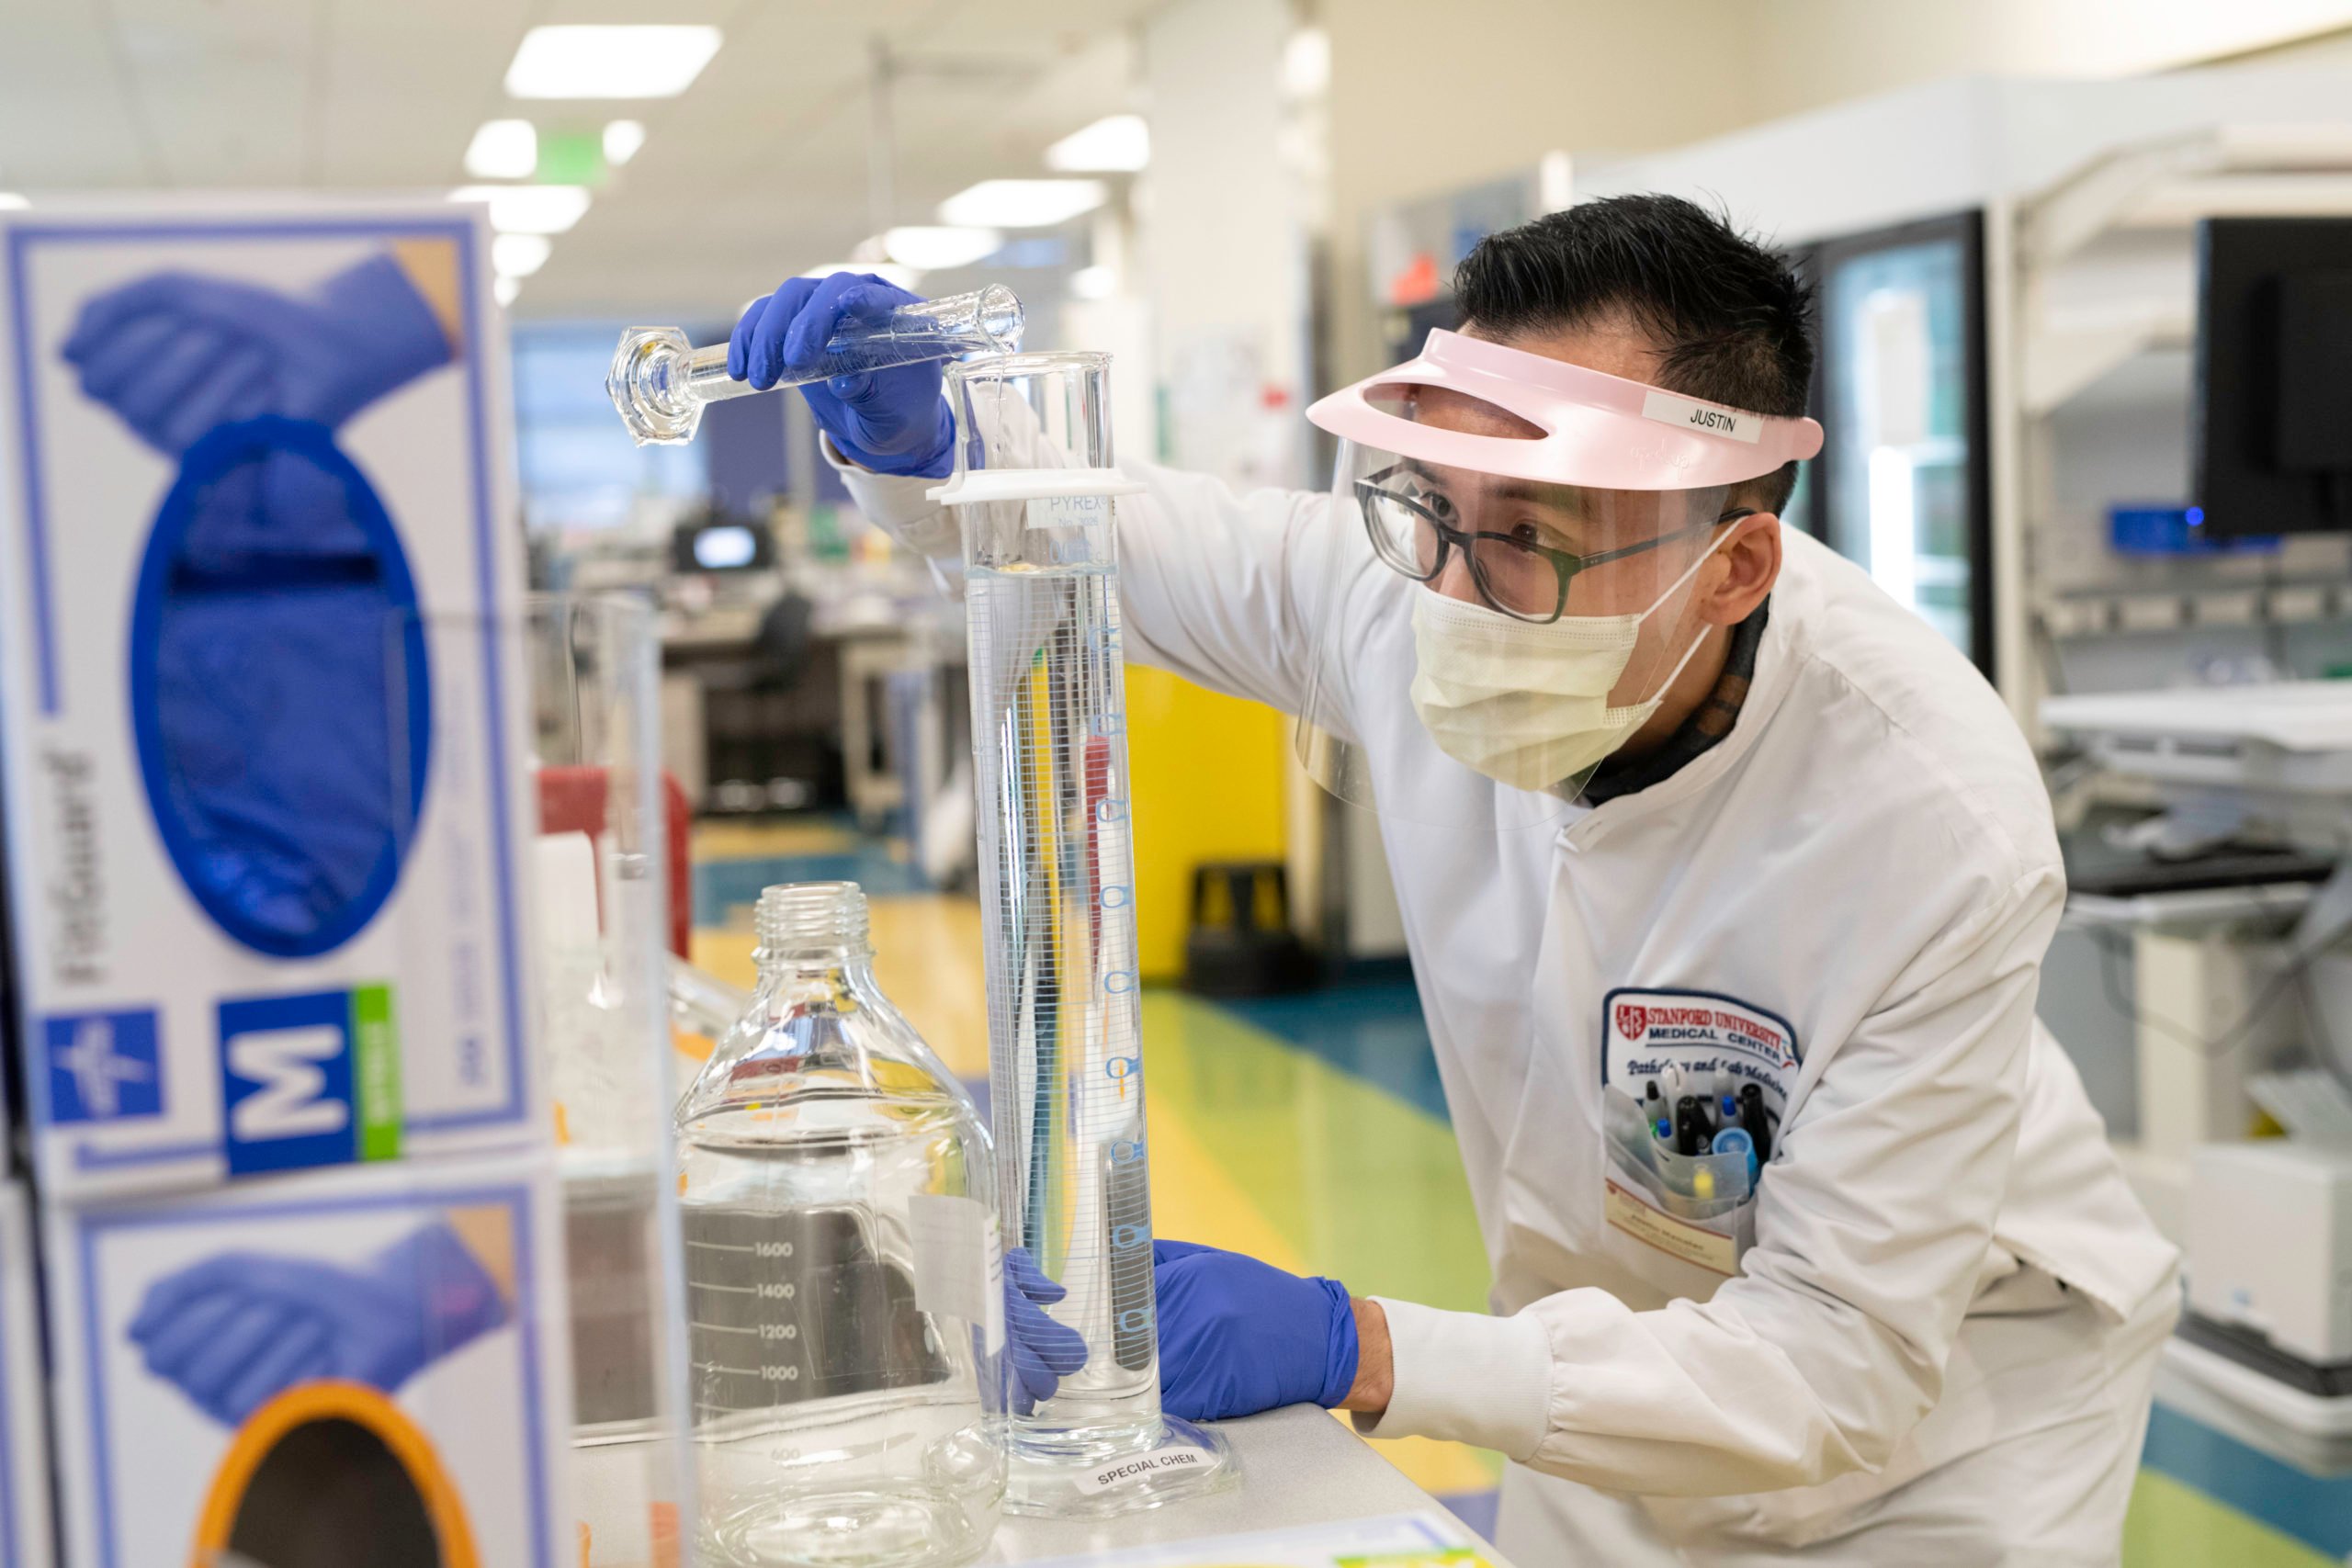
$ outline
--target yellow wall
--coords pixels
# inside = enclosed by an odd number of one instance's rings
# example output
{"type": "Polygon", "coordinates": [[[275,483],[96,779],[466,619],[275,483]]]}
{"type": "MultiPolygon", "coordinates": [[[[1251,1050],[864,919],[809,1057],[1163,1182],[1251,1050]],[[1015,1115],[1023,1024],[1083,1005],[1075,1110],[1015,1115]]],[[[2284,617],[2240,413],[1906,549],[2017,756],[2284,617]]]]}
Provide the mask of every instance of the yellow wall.
{"type": "Polygon", "coordinates": [[[1282,859],[1284,846],[1283,760],[1289,743],[1289,720],[1262,705],[1219,695],[1162,671],[1131,666],[1126,672],[1130,777],[1134,814],[1139,966],[1146,980],[1174,980],[1182,976],[1193,868],[1204,861],[1282,859]]]}

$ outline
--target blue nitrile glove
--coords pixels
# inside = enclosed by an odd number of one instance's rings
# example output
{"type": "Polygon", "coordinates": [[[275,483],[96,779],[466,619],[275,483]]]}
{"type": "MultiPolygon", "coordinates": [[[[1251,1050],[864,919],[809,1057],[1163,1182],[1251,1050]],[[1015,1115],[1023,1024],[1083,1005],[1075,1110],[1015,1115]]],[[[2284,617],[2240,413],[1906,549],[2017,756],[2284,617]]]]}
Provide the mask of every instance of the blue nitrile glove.
{"type": "Polygon", "coordinates": [[[1043,1274],[1025,1247],[1008,1247],[1004,1257],[1008,1340],[1017,1381],[1012,1395],[1016,1414],[1026,1415],[1057,1393],[1059,1378],[1080,1371],[1088,1360],[1087,1346],[1078,1331],[1051,1318],[1042,1308],[1063,1300],[1066,1289],[1043,1274]]]}
{"type": "MultiPolygon", "coordinates": [[[[929,361],[805,383],[800,389],[819,423],[844,456],[877,473],[944,479],[953,468],[954,428],[944,393],[944,362],[929,361]]],[[[836,273],[820,279],[794,278],[746,309],[729,338],[728,375],[764,391],[790,372],[805,372],[822,360],[826,344],[845,320],[878,320],[902,305],[922,302],[919,297],[872,275],[836,273]]]]}
{"type": "Polygon", "coordinates": [[[177,457],[207,432],[225,423],[273,412],[336,427],[365,405],[452,358],[452,346],[435,317],[392,257],[379,254],[300,295],[240,281],[176,271],[151,275],[96,296],[85,304],[61,354],[75,367],[85,394],[114,410],[142,439],[166,456],[177,457]]]}
{"type": "Polygon", "coordinates": [[[1188,1419],[1223,1419],[1301,1403],[1336,1406],[1347,1396],[1357,1370],[1359,1345],[1349,1293],[1339,1282],[1319,1277],[1300,1278],[1241,1254],[1184,1242],[1156,1240],[1153,1245],[1162,1403],[1168,1413],[1188,1419]]]}
{"type": "Polygon", "coordinates": [[[247,1253],[220,1254],[166,1277],[151,1287],[129,1332],[153,1374],[175,1384],[206,1414],[225,1426],[237,1427],[257,1407],[298,1382],[323,1377],[360,1382],[390,1394],[425,1367],[509,1320],[509,1306],[488,1274],[447,1224],[436,1220],[394,1244],[358,1270],[304,1258],[247,1253]]]}

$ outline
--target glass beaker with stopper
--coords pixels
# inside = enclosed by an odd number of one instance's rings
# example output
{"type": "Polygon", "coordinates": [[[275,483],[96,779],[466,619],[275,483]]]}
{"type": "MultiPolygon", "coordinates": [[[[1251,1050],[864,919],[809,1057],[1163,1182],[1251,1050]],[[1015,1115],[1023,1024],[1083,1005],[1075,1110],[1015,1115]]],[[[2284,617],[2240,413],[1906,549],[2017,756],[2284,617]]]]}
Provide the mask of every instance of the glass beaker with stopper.
{"type": "Polygon", "coordinates": [[[756,908],[758,984],[747,1012],[718,1043],[677,1111],[702,1562],[715,1568],[913,1568],[965,1562],[984,1549],[999,1519],[1007,1469],[1001,1439],[1008,1374],[990,1145],[970,1098],[875,984],[865,895],[852,882],[769,886],[756,908]]]}

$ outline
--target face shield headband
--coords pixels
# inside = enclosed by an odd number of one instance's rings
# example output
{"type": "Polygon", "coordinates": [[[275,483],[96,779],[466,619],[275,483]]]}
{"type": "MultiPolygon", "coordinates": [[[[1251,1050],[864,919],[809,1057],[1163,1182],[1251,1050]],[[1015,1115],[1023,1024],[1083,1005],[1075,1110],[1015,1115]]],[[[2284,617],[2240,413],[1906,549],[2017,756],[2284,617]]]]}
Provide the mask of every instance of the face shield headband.
{"type": "Polygon", "coordinates": [[[1320,399],[1306,411],[1312,424],[1343,439],[1410,458],[1538,482],[1608,490],[1686,490],[1733,485],[1819,453],[1822,427],[1810,418],[1777,418],[1729,408],[1520,349],[1433,329],[1419,356],[1320,399]],[[1445,429],[1397,412],[1399,394],[1417,388],[1441,388],[1512,416],[1536,434],[1498,435],[1445,429]]]}

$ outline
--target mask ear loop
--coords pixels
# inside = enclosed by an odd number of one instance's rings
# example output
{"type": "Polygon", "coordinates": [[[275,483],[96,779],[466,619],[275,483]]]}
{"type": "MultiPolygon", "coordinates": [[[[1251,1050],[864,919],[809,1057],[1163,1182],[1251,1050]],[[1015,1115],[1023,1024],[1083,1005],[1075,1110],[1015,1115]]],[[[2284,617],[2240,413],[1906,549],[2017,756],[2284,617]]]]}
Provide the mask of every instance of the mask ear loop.
{"type": "MultiPolygon", "coordinates": [[[[1632,711],[1659,702],[1686,669],[1704,641],[1706,631],[1703,627],[1690,643],[1667,677],[1645,699],[1613,711],[1632,711]]],[[[1712,545],[1647,608],[1635,617],[1637,624],[1652,615],[1678,592],[1727,543],[1727,539],[1712,545]]]]}

